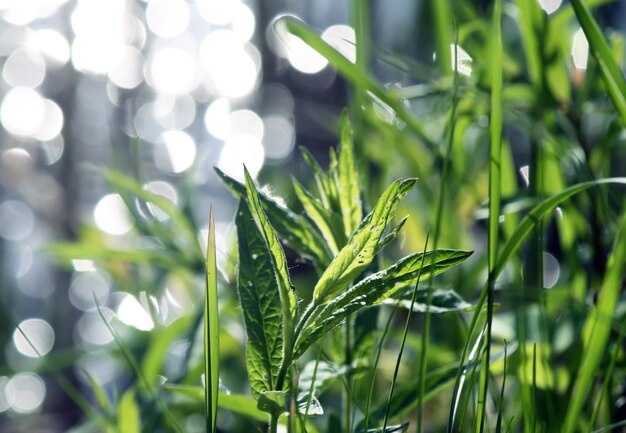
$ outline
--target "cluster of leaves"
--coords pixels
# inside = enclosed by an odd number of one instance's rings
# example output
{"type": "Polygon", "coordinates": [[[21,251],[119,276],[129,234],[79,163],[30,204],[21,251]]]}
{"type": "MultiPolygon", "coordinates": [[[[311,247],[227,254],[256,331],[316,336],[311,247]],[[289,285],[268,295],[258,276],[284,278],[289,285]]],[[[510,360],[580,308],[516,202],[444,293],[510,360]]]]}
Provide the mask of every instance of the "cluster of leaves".
{"type": "MultiPolygon", "coordinates": [[[[349,123],[345,114],[342,122],[341,145],[337,156],[331,149],[329,172],[324,172],[310,154],[304,153],[306,160],[314,172],[319,198],[294,179],[294,190],[305,212],[299,215],[281,206],[270,198],[259,193],[246,170],[244,186],[220,172],[221,176],[234,192],[241,197],[236,219],[238,237],[239,265],[238,286],[248,337],[246,357],[252,392],[259,401],[259,408],[268,411],[275,417],[289,409],[287,376],[297,360],[317,341],[363,309],[375,306],[415,284],[420,277],[425,278],[436,275],[466,259],[472,253],[459,250],[435,250],[411,254],[389,267],[358,279],[371,265],[382,248],[397,237],[406,218],[385,235],[385,229],[393,219],[398,205],[414,186],[416,179],[396,180],[383,193],[368,214],[363,217],[360,182],[356,167],[349,123]],[[290,246],[309,258],[320,273],[309,304],[302,309],[295,289],[291,283],[286,259],[278,236],[283,237],[290,246]],[[269,220],[277,221],[276,231],[269,220]]],[[[316,402],[314,414],[321,411],[315,396],[307,399],[316,402]]]]}

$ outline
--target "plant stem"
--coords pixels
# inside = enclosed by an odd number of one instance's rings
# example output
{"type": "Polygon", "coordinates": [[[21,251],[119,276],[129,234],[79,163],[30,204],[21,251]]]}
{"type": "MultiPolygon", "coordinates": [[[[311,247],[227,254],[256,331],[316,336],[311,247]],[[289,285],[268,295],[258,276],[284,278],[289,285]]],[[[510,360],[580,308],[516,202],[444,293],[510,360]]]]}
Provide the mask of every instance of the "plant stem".
{"type": "MultiPolygon", "coordinates": [[[[351,433],[351,413],[352,391],[352,385],[353,383],[350,370],[348,370],[346,374],[346,384],[344,396],[344,412],[346,427],[345,429],[346,433],[351,433]]],[[[352,352],[351,329],[352,320],[348,318],[345,323],[345,364],[348,368],[352,363],[352,352]]]]}
{"type": "Polygon", "coordinates": [[[272,413],[270,416],[270,422],[268,428],[268,433],[277,433],[277,429],[279,416],[278,414],[272,413]]]}

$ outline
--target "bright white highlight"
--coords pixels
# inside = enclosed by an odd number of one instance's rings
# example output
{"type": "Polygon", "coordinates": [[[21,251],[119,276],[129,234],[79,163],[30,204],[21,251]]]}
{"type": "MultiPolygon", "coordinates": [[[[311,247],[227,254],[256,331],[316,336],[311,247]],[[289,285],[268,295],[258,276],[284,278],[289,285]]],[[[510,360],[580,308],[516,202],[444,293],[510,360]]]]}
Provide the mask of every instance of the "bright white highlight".
{"type": "Polygon", "coordinates": [[[571,54],[574,65],[577,69],[581,70],[585,70],[587,66],[589,54],[589,44],[584,33],[582,29],[576,31],[573,37],[571,54]]]}
{"type": "Polygon", "coordinates": [[[127,233],[133,226],[133,220],[122,198],[117,194],[107,194],[99,201],[94,210],[94,219],[97,226],[106,233],[114,235],[121,235],[127,233]]]}
{"type": "Polygon", "coordinates": [[[154,328],[154,323],[149,314],[135,297],[131,295],[126,295],[120,304],[117,310],[117,314],[120,320],[127,325],[143,331],[148,331],[154,328]]]}
{"type": "Polygon", "coordinates": [[[41,319],[28,319],[23,321],[19,324],[19,328],[16,328],[13,334],[13,339],[15,346],[20,353],[28,357],[36,358],[47,355],[54,345],[54,332],[49,323],[41,319]]]}
{"type": "Polygon", "coordinates": [[[356,59],[355,31],[352,27],[345,25],[333,25],[325,30],[322,34],[322,38],[353,63],[355,63],[356,59]]]}
{"type": "Polygon", "coordinates": [[[181,0],[152,0],[147,4],[146,15],[146,21],[149,29],[157,35],[166,38],[176,36],[182,33],[188,27],[190,14],[187,4],[181,0]]]}
{"type": "Polygon", "coordinates": [[[180,130],[165,131],[161,136],[155,148],[154,155],[156,165],[163,171],[176,174],[183,172],[190,168],[194,161],[196,156],[196,143],[190,135],[180,130]]]}

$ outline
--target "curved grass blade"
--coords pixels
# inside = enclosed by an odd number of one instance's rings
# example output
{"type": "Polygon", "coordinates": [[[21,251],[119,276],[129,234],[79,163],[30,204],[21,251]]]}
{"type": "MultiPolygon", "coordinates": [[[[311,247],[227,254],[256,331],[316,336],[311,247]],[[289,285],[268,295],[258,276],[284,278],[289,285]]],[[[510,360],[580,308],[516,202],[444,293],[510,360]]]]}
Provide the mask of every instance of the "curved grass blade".
{"type": "Polygon", "coordinates": [[[246,349],[246,360],[250,386],[254,397],[259,398],[262,393],[274,389],[283,354],[283,329],[279,289],[273,270],[270,255],[263,237],[256,225],[250,210],[245,200],[241,200],[236,218],[239,255],[239,275],[237,285],[243,313],[247,336],[246,349]]]}
{"type": "Polygon", "coordinates": [[[404,106],[401,98],[389,93],[378,83],[363,70],[360,69],[356,66],[309,28],[301,23],[291,18],[284,18],[280,21],[286,25],[288,31],[301,39],[328,60],[344,78],[351,82],[354,86],[360,89],[365,89],[388,106],[395,112],[399,119],[406,123],[411,130],[416,134],[418,138],[428,145],[429,149],[435,149],[436,145],[433,142],[427,135],[423,127],[404,106]]]}
{"type": "MultiPolygon", "coordinates": [[[[292,212],[273,199],[264,194],[259,192],[258,197],[273,226],[282,239],[291,247],[300,253],[303,257],[308,258],[316,264],[319,268],[323,269],[330,263],[332,256],[326,247],[326,243],[318,232],[305,218],[292,212]]],[[[230,177],[216,167],[215,169],[217,174],[231,191],[238,196],[246,198],[246,190],[245,185],[230,177]]]]}
{"type": "MultiPolygon", "coordinates": [[[[511,258],[519,249],[526,238],[543,218],[555,210],[559,205],[575,195],[593,187],[604,185],[617,184],[626,185],[626,178],[605,178],[576,184],[569,187],[560,192],[549,197],[537,204],[522,220],[515,231],[498,254],[498,259],[493,272],[493,277],[495,281],[511,258]]],[[[470,340],[467,339],[463,349],[456,379],[454,395],[451,405],[448,427],[448,433],[453,431],[454,421],[460,395],[465,377],[463,373],[463,363],[469,350],[470,340]]],[[[486,300],[487,291],[483,290],[475,306],[476,309],[468,329],[468,335],[474,334],[479,324],[479,317],[486,300]]]]}
{"type": "Polygon", "coordinates": [[[157,405],[171,425],[171,428],[178,433],[183,433],[183,430],[176,418],[162,399],[147,380],[133,355],[123,342],[117,333],[106,318],[98,301],[94,293],[94,302],[98,313],[101,319],[113,338],[128,365],[137,377],[140,384],[150,397],[157,405]]]}
{"type": "Polygon", "coordinates": [[[206,272],[205,301],[204,326],[204,363],[205,385],[205,405],[206,427],[207,432],[216,432],[216,425],[218,401],[219,377],[219,331],[218,308],[217,277],[216,255],[215,232],[213,210],[211,206],[209,221],[209,229],[207,249],[206,272]]]}
{"type": "Polygon", "coordinates": [[[182,234],[195,254],[201,256],[201,248],[196,235],[196,230],[187,217],[169,200],[161,195],[155,194],[147,190],[140,184],[132,178],[112,170],[103,170],[103,174],[105,178],[111,185],[124,191],[129,192],[136,196],[143,201],[151,203],[156,206],[169,216],[176,227],[180,228],[180,234],[182,234]]]}
{"type": "Polygon", "coordinates": [[[601,31],[599,26],[587,8],[581,0],[571,0],[571,4],[579,22],[588,41],[590,50],[597,62],[603,79],[612,100],[620,115],[623,125],[626,125],[626,82],[620,68],[613,57],[611,50],[601,31]]]}
{"type": "Polygon", "coordinates": [[[322,275],[314,288],[313,301],[314,305],[321,305],[329,301],[332,297],[341,292],[360,274],[366,269],[373,260],[376,247],[386,226],[391,218],[400,200],[408,193],[415,183],[417,179],[408,179],[403,181],[397,180],[388,187],[377,202],[368,222],[353,233],[347,244],[342,248],[322,275]]]}
{"type": "Polygon", "coordinates": [[[563,432],[568,433],[574,432],[578,423],[578,415],[587,400],[592,389],[597,371],[607,346],[611,330],[611,322],[618,303],[626,265],[626,207],[625,207],[607,264],[604,278],[598,294],[597,304],[591,311],[585,322],[583,330],[583,354],[564,424],[563,432]]]}
{"type": "Polygon", "coordinates": [[[415,253],[402,259],[389,268],[369,276],[326,304],[314,308],[309,316],[309,320],[302,326],[302,330],[295,343],[295,357],[299,356],[313,343],[322,336],[338,326],[347,318],[361,309],[379,304],[399,291],[415,283],[421,267],[420,262],[425,254],[425,264],[421,272],[422,278],[438,274],[461,262],[470,256],[472,252],[457,250],[436,250],[423,253],[415,253]]]}

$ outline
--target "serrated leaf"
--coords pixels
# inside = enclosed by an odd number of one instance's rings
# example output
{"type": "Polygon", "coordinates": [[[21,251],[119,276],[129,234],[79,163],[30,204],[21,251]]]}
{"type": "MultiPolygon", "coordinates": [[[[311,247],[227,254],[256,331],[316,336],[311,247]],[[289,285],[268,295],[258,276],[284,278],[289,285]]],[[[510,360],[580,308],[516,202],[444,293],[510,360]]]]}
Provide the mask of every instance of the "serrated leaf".
{"type": "Polygon", "coordinates": [[[337,244],[336,238],[332,228],[332,222],[333,216],[329,210],[325,209],[322,203],[321,203],[294,178],[292,181],[294,186],[294,190],[307,215],[320,231],[326,242],[333,256],[337,254],[339,250],[337,244]]]}
{"type": "MultiPolygon", "coordinates": [[[[433,314],[467,310],[473,306],[464,300],[454,290],[435,290],[431,292],[430,305],[427,305],[428,297],[428,290],[417,290],[416,298],[413,307],[413,311],[420,313],[426,312],[427,308],[433,314]]],[[[409,309],[411,305],[411,299],[400,299],[399,306],[403,308],[409,309]]],[[[389,298],[382,302],[389,305],[394,305],[399,302],[397,299],[389,298]]]]}
{"type": "MultiPolygon", "coordinates": [[[[347,318],[361,309],[379,304],[399,291],[415,283],[419,274],[423,253],[414,253],[402,259],[389,268],[371,275],[362,280],[357,284],[328,303],[315,308],[302,328],[303,330],[297,339],[295,347],[295,358],[299,357],[315,341],[338,326],[347,318]]],[[[421,277],[424,281],[431,276],[439,274],[461,262],[470,256],[473,252],[457,250],[433,250],[425,253],[423,269],[421,271],[421,277]]]]}
{"type": "Polygon", "coordinates": [[[247,202],[241,199],[236,218],[236,223],[238,236],[239,264],[238,290],[244,317],[247,337],[246,350],[246,360],[250,385],[254,397],[258,399],[262,393],[274,389],[283,354],[283,329],[281,311],[281,304],[278,284],[274,275],[270,255],[263,237],[255,223],[247,202]]]}
{"type": "Polygon", "coordinates": [[[359,183],[359,178],[355,160],[352,133],[347,113],[344,111],[341,122],[340,145],[338,164],[338,188],[340,209],[341,209],[345,235],[348,239],[358,226],[362,219],[362,207],[359,183]]]}
{"type": "Polygon", "coordinates": [[[391,219],[399,201],[406,195],[415,183],[417,179],[408,179],[403,181],[399,179],[390,185],[377,202],[369,218],[368,222],[354,232],[347,243],[335,257],[318,281],[314,289],[313,299],[314,305],[321,305],[329,301],[332,297],[341,292],[361,273],[367,268],[374,258],[375,249],[389,220],[391,219]]]}
{"type": "Polygon", "coordinates": [[[257,408],[261,411],[276,415],[286,412],[289,410],[290,397],[289,393],[281,391],[268,391],[263,393],[262,393],[257,402],[257,408]]]}
{"type": "MultiPolygon", "coordinates": [[[[300,253],[304,258],[308,258],[321,268],[326,267],[331,260],[332,256],[323,239],[310,223],[304,217],[295,214],[272,198],[262,193],[258,193],[259,199],[268,215],[274,228],[287,245],[300,253]]],[[[217,168],[214,168],[216,172],[230,190],[235,194],[241,197],[246,197],[246,191],[245,186],[236,180],[230,177],[217,168]]]]}
{"type": "Polygon", "coordinates": [[[141,433],[141,422],[139,409],[135,398],[135,394],[133,390],[129,390],[124,393],[118,405],[118,428],[120,433],[141,433]]]}
{"type": "Polygon", "coordinates": [[[307,393],[303,393],[298,396],[297,404],[298,412],[303,415],[312,416],[323,415],[324,413],[323,408],[315,395],[311,395],[310,400],[309,398],[308,391],[307,393]]]}
{"type": "Polygon", "coordinates": [[[284,358],[290,358],[286,352],[292,350],[294,323],[297,312],[297,299],[290,280],[287,263],[283,249],[273,228],[267,219],[265,212],[263,211],[255,185],[247,169],[244,166],[244,172],[247,194],[247,198],[250,209],[255,221],[263,236],[268,249],[273,271],[278,285],[281,303],[283,326],[283,336],[284,358]]]}

